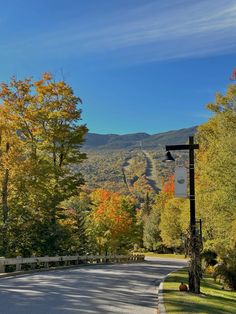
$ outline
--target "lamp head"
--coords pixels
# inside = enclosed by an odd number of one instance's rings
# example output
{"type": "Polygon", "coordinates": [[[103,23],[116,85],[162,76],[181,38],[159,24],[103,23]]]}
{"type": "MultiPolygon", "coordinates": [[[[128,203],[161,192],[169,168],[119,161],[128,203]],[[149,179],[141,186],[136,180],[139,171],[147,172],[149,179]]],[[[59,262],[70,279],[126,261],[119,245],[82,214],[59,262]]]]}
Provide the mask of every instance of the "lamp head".
{"type": "Polygon", "coordinates": [[[171,162],[175,161],[175,160],[171,154],[170,151],[167,151],[165,157],[162,161],[165,162],[171,162]]]}

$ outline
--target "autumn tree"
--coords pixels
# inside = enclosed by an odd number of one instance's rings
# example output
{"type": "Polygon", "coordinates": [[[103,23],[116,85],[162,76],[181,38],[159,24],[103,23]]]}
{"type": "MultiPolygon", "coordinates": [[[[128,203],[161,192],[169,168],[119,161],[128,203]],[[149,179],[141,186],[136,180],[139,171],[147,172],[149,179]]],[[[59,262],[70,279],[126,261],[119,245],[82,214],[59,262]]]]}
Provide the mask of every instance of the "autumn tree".
{"type": "Polygon", "coordinates": [[[152,251],[157,251],[162,252],[166,250],[177,251],[184,251],[184,242],[187,236],[189,225],[189,205],[187,199],[179,199],[174,196],[174,177],[172,174],[166,181],[160,193],[156,195],[154,203],[152,205],[150,213],[148,215],[144,215],[144,232],[143,230],[144,238],[144,244],[146,248],[152,251]]]}
{"type": "MultiPolygon", "coordinates": [[[[235,171],[236,167],[236,162],[235,158],[236,152],[236,84],[228,86],[225,96],[217,92],[215,102],[208,104],[207,107],[212,113],[212,117],[204,124],[198,127],[197,136],[197,141],[200,147],[196,157],[196,219],[201,218],[203,222],[203,234],[204,248],[214,250],[223,257],[233,250],[235,250],[235,244],[236,198],[236,175],[235,171]]],[[[175,199],[173,195],[174,188],[173,179],[164,185],[162,191],[157,197],[156,202],[151,210],[150,215],[144,224],[144,237],[146,246],[151,248],[160,235],[162,244],[170,248],[177,248],[181,246],[181,234],[184,238],[189,225],[189,207],[188,200],[175,199]],[[164,203],[159,198],[164,195],[166,196],[164,203]],[[162,205],[158,211],[158,203],[162,205]],[[156,224],[152,223],[155,218],[156,224]]]]}
{"type": "MultiPolygon", "coordinates": [[[[162,211],[161,215],[160,228],[160,232],[162,240],[163,245],[174,250],[174,251],[179,250],[183,251],[184,245],[184,240],[186,239],[188,227],[189,219],[189,212],[186,217],[184,209],[186,205],[186,200],[182,199],[174,198],[167,199],[162,211]]],[[[188,203],[187,206],[188,208],[188,203]]]]}
{"type": "Polygon", "coordinates": [[[215,271],[215,277],[219,276],[229,288],[236,290],[235,280],[236,278],[236,249],[235,232],[236,210],[236,162],[235,157],[236,149],[235,145],[236,139],[236,84],[229,86],[225,94],[217,93],[214,102],[207,105],[207,107],[212,113],[212,117],[204,124],[198,128],[198,140],[200,147],[197,158],[197,184],[197,203],[203,223],[203,237],[205,249],[216,252],[220,261],[218,266],[215,271]]]}
{"type": "Polygon", "coordinates": [[[94,243],[94,249],[96,252],[108,254],[109,253],[119,253],[123,252],[128,248],[132,248],[133,242],[133,238],[132,237],[135,225],[135,204],[134,200],[128,197],[124,197],[117,193],[111,192],[107,190],[98,189],[91,193],[92,206],[92,210],[89,216],[89,220],[90,222],[88,231],[91,239],[94,243]]]}
{"type": "MultiPolygon", "coordinates": [[[[6,230],[6,226],[14,232],[18,233],[24,223],[31,221],[29,233],[29,238],[25,241],[32,244],[31,250],[41,247],[40,253],[55,253],[58,240],[60,236],[58,231],[57,216],[57,208],[61,201],[77,193],[77,188],[84,181],[75,166],[86,157],[79,151],[87,130],[86,126],[79,124],[81,117],[81,111],[77,106],[81,101],[73,92],[70,86],[63,81],[55,82],[50,73],[45,73],[39,81],[33,81],[32,79],[18,80],[14,77],[9,84],[2,83],[0,95],[2,102],[0,108],[1,112],[0,129],[1,138],[0,142],[1,148],[0,152],[2,192],[2,230],[6,230]]],[[[17,249],[14,244],[9,250],[13,252],[17,249]]],[[[7,253],[4,246],[2,252],[7,253]]],[[[8,238],[8,243],[12,242],[8,238]]]]}
{"type": "Polygon", "coordinates": [[[200,147],[197,157],[198,186],[197,189],[197,205],[201,212],[201,216],[204,226],[203,230],[205,242],[205,246],[220,252],[223,247],[227,248],[230,244],[232,235],[231,229],[236,218],[236,161],[235,157],[236,153],[236,85],[234,84],[229,86],[225,95],[218,93],[216,95],[215,102],[207,105],[207,107],[213,114],[209,121],[198,128],[198,132],[197,136],[200,147]]]}

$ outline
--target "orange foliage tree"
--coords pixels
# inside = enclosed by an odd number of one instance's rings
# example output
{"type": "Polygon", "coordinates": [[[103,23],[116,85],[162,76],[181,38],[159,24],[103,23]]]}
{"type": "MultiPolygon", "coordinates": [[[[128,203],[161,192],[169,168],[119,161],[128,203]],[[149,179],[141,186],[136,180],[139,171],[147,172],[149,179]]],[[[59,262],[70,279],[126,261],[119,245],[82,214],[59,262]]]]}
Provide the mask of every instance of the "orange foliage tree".
{"type": "Polygon", "coordinates": [[[166,193],[172,195],[174,194],[174,175],[171,175],[165,183],[162,190],[165,194],[166,193]]]}
{"type": "Polygon", "coordinates": [[[132,234],[135,228],[135,202],[132,198],[115,193],[107,190],[99,189],[92,192],[91,197],[93,208],[89,216],[89,234],[95,241],[95,248],[100,254],[105,253],[105,254],[112,253],[118,253],[122,252],[129,247],[132,241],[132,234]]]}

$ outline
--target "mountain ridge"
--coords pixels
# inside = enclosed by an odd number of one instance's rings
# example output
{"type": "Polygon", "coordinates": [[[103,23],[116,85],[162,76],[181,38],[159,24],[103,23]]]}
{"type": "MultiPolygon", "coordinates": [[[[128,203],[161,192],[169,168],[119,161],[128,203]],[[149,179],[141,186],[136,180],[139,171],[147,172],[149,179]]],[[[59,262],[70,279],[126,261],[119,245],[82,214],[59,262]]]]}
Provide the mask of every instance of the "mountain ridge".
{"type": "Polygon", "coordinates": [[[187,143],[188,137],[195,134],[198,126],[194,126],[189,128],[184,128],[177,130],[172,130],[151,135],[147,133],[143,132],[134,133],[121,135],[115,134],[106,134],[88,133],[84,142],[83,149],[88,150],[116,150],[121,149],[128,150],[137,148],[141,146],[144,149],[155,149],[165,145],[187,143]]]}

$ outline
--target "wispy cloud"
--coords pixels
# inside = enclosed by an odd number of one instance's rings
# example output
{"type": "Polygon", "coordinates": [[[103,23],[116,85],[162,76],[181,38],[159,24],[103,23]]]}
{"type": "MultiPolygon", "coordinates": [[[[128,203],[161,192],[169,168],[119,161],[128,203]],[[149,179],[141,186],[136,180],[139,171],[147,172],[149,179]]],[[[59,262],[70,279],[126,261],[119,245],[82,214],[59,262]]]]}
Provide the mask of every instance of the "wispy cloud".
{"type": "Polygon", "coordinates": [[[48,52],[67,55],[94,55],[107,56],[127,58],[133,62],[145,62],[184,58],[193,58],[223,54],[236,52],[236,4],[235,0],[202,0],[195,1],[183,0],[165,0],[164,4],[159,1],[153,1],[148,3],[134,8],[124,9],[117,12],[110,12],[101,16],[93,17],[93,21],[89,18],[78,21],[72,21],[61,28],[54,29],[43,34],[39,34],[32,38],[21,39],[15,43],[14,49],[20,51],[28,47],[29,51],[41,49],[47,49],[48,52]]]}

